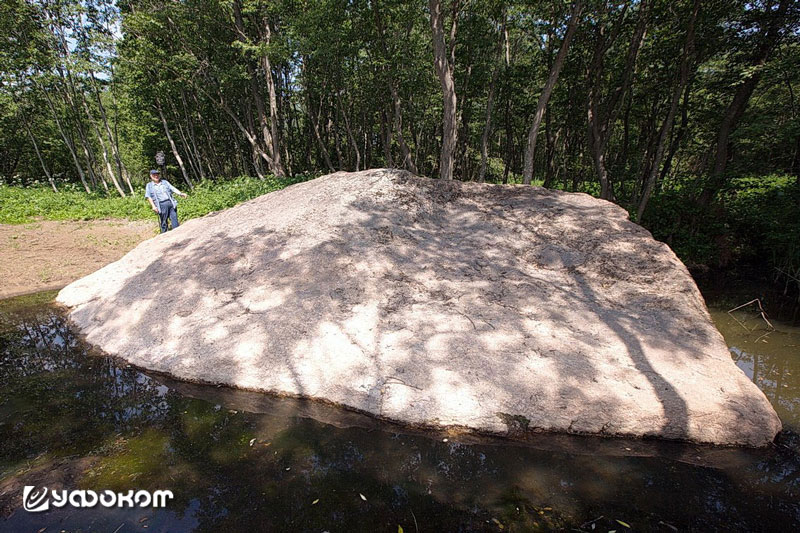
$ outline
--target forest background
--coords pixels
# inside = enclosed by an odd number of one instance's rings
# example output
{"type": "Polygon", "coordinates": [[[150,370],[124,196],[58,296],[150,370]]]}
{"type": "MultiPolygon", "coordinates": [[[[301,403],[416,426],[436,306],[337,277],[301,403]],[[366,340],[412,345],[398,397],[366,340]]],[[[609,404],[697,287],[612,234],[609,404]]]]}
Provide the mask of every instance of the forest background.
{"type": "Polygon", "coordinates": [[[797,293],[800,280],[800,5],[788,0],[640,0],[636,1],[364,0],[2,0],[0,16],[0,222],[22,222],[39,215],[46,218],[147,217],[142,190],[157,151],[166,153],[165,170],[176,185],[199,192],[192,217],[325,172],[389,166],[443,179],[528,184],[592,194],[618,203],[694,269],[746,268],[797,293]]]}

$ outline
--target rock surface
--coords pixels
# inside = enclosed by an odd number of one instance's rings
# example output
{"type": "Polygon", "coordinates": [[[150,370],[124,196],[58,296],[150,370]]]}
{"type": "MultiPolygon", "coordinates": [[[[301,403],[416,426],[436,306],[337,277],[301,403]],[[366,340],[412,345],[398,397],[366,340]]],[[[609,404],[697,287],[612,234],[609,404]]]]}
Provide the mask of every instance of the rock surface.
{"type": "Polygon", "coordinates": [[[735,366],[690,274],[667,246],[630,221],[622,208],[589,196],[532,188],[429,180],[391,169],[335,174],[277,191],[216,214],[187,222],[176,230],[144,242],[118,261],[64,288],[57,297],[89,342],[136,365],[188,380],[325,400],[409,424],[462,427],[515,436],[538,430],[609,435],[650,436],[720,444],[766,445],[780,429],[780,421],[762,392],[735,366]]]}

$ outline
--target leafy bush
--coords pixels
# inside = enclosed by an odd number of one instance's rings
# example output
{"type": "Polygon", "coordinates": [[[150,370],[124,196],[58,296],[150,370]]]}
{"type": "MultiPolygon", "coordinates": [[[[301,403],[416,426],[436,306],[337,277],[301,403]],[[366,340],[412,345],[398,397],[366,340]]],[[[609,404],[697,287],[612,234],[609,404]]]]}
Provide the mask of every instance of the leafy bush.
{"type": "Polygon", "coordinates": [[[755,177],[734,178],[726,190],[721,193],[717,204],[709,211],[702,210],[697,204],[695,191],[687,187],[661,192],[653,197],[644,218],[644,223],[657,239],[667,242],[685,262],[721,267],[744,263],[767,266],[793,272],[800,268],[800,190],[794,176],[770,175],[755,177]]]}

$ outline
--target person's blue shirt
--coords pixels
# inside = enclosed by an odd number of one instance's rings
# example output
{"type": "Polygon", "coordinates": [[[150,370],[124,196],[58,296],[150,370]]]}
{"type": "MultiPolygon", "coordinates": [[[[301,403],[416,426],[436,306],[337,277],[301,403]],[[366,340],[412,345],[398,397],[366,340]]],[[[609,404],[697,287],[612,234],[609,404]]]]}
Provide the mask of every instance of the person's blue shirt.
{"type": "Polygon", "coordinates": [[[172,194],[180,192],[166,180],[162,179],[158,183],[150,182],[146,185],[145,198],[149,198],[153,200],[156,206],[160,209],[160,203],[164,201],[170,201],[174,207],[177,207],[177,201],[172,194]]]}

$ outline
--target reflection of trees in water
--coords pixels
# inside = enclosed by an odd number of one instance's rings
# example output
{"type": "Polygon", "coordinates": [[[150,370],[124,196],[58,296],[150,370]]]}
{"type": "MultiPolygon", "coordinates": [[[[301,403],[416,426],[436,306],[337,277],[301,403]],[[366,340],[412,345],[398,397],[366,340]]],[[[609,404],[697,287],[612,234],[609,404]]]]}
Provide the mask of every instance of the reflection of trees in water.
{"type": "Polygon", "coordinates": [[[784,354],[764,354],[752,353],[735,347],[730,350],[737,364],[759,387],[765,394],[777,411],[785,427],[794,431],[800,431],[800,357],[791,357],[784,354]]]}
{"type": "MultiPolygon", "coordinates": [[[[616,528],[613,517],[654,528],[661,519],[682,528],[715,529],[726,523],[733,529],[786,529],[800,520],[800,461],[796,452],[780,446],[768,451],[730,450],[727,466],[716,469],[701,468],[656,457],[615,457],[589,454],[579,455],[516,445],[460,444],[417,434],[394,433],[372,428],[339,428],[296,416],[290,406],[260,415],[224,408],[221,401],[188,398],[112,358],[93,355],[71,331],[62,315],[46,306],[0,317],[0,468],[48,451],[63,455],[96,452],[118,436],[145,439],[151,429],[165,443],[157,472],[135,477],[129,488],[168,488],[176,492],[169,511],[193,514],[202,530],[298,530],[397,530],[414,531],[415,518],[421,530],[498,530],[491,518],[526,529],[567,527],[604,515],[609,522],[597,527],[616,528]]],[[[743,352],[739,357],[753,367],[772,401],[797,402],[797,382],[782,381],[795,369],[743,352]]],[[[800,449],[796,434],[787,436],[782,443],[795,450],[800,449]]],[[[113,459],[135,453],[125,448],[109,452],[113,459]]]]}
{"type": "Polygon", "coordinates": [[[167,407],[165,396],[167,389],[145,375],[118,363],[115,359],[91,354],[70,329],[62,314],[48,307],[40,306],[17,311],[0,313],[0,351],[2,358],[0,369],[0,404],[11,406],[10,420],[6,420],[0,441],[0,463],[11,463],[49,451],[57,454],[86,452],[100,446],[112,435],[155,422],[162,418],[167,407]]]}

